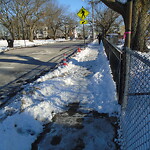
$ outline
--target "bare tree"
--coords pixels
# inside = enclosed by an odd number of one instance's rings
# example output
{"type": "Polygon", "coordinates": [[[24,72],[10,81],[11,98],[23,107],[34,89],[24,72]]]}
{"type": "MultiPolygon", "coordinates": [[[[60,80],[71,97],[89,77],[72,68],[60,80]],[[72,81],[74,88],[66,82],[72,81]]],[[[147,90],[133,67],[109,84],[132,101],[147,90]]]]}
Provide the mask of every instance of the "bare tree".
{"type": "Polygon", "coordinates": [[[43,9],[46,5],[46,3],[50,0],[23,0],[25,1],[17,0],[4,0],[6,1],[1,1],[0,6],[1,4],[1,11],[0,9],[1,15],[0,22],[8,29],[13,39],[18,38],[16,39],[20,39],[22,36],[24,39],[27,38],[31,41],[33,41],[33,35],[35,27],[37,23],[43,16],[43,9]],[[28,34],[25,34],[26,33],[28,34]]]}
{"type": "Polygon", "coordinates": [[[0,5],[2,8],[0,11],[1,12],[0,21],[9,31],[11,33],[11,37],[14,39],[28,39],[33,42],[34,34],[38,29],[42,29],[42,25],[48,27],[49,36],[53,38],[54,39],[61,33],[67,38],[68,36],[72,36],[73,31],[75,27],[76,21],[76,19],[73,15],[73,18],[69,12],[66,15],[66,10],[68,9],[60,5],[56,2],[58,1],[50,0],[22,0],[24,1],[18,0],[4,0],[6,1],[1,1],[0,5]]]}
{"type": "Polygon", "coordinates": [[[97,32],[98,32],[102,35],[101,36],[105,37],[106,35],[107,34],[111,32],[115,33],[113,32],[115,32],[115,28],[119,28],[119,26],[122,21],[120,18],[119,21],[117,20],[120,15],[116,12],[112,10],[107,7],[104,9],[105,8],[99,9],[101,8],[97,7],[95,9],[95,24],[97,32]]]}
{"type": "Polygon", "coordinates": [[[57,35],[58,37],[63,36],[67,39],[69,35],[70,37],[75,27],[76,21],[76,17],[72,16],[73,15],[69,12],[68,12],[66,7],[64,6],[59,5],[56,1],[54,1],[49,5],[47,5],[46,12],[46,16],[43,21],[45,22],[47,27],[48,27],[49,35],[49,37],[51,37],[54,39],[56,39],[57,35]]]}
{"type": "Polygon", "coordinates": [[[27,33],[28,33],[27,35],[30,41],[33,41],[34,35],[34,31],[36,27],[39,20],[44,17],[44,11],[42,10],[45,10],[46,4],[49,1],[47,0],[24,0],[26,1],[22,1],[22,5],[24,6],[23,9],[22,17],[24,24],[24,26],[23,27],[26,32],[27,33]]]}
{"type": "Polygon", "coordinates": [[[44,21],[47,27],[48,27],[49,37],[53,37],[51,38],[56,39],[57,33],[62,25],[62,21],[63,15],[65,11],[64,7],[57,5],[59,4],[55,1],[52,1],[51,4],[47,5],[46,9],[45,10],[45,18],[43,19],[43,23],[44,21]]]}
{"type": "Polygon", "coordinates": [[[14,15],[12,11],[10,11],[9,7],[11,2],[7,0],[5,1],[1,1],[0,6],[1,4],[1,9],[0,10],[1,16],[0,21],[2,25],[6,27],[9,31],[11,35],[11,36],[14,40],[14,23],[12,17],[13,19],[14,15]]]}
{"type": "Polygon", "coordinates": [[[78,18],[73,14],[71,14],[68,16],[65,15],[63,16],[62,25],[60,29],[62,32],[65,38],[68,39],[68,37],[74,38],[73,35],[74,30],[77,25],[78,24],[76,20],[78,18]]]}

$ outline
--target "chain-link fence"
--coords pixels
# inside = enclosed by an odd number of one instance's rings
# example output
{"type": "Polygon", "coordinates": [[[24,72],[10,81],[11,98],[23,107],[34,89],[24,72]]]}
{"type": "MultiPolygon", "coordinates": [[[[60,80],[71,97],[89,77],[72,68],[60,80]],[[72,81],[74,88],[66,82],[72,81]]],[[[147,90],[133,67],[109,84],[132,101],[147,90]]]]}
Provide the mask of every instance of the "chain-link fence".
{"type": "Polygon", "coordinates": [[[139,55],[136,51],[126,50],[126,54],[128,61],[126,61],[126,83],[123,103],[122,106],[121,121],[122,139],[122,149],[125,150],[149,150],[150,148],[150,60],[149,60],[143,56],[139,55]]]}
{"type": "Polygon", "coordinates": [[[120,53],[119,58],[116,54],[119,50],[113,46],[107,41],[104,39],[103,41],[106,53],[110,62],[111,67],[112,71],[118,90],[117,90],[122,108],[120,120],[121,137],[121,149],[124,150],[149,150],[150,148],[150,60],[144,56],[143,56],[137,52],[126,49],[120,53]]]}

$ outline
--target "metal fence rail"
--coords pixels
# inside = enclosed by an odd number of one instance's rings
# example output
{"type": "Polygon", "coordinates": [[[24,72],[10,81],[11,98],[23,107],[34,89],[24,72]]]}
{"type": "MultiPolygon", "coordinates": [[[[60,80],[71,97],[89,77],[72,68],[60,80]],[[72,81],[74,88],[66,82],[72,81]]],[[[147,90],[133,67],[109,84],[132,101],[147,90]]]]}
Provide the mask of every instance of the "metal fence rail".
{"type": "Polygon", "coordinates": [[[117,57],[116,53],[118,53],[118,50],[107,41],[104,39],[103,41],[106,53],[110,62],[111,67],[112,71],[115,81],[118,85],[118,92],[122,87],[123,92],[121,92],[120,97],[122,99],[122,103],[121,104],[122,108],[120,120],[120,128],[122,132],[121,137],[121,150],[150,150],[150,60],[138,54],[137,52],[126,49],[119,55],[121,57],[117,57]],[[118,70],[118,67],[122,67],[120,68],[118,70]]]}
{"type": "Polygon", "coordinates": [[[109,60],[111,69],[113,76],[113,78],[116,83],[117,93],[119,98],[120,88],[121,90],[120,84],[121,70],[121,66],[122,58],[121,60],[122,54],[123,53],[108,41],[109,40],[103,39],[103,43],[105,48],[105,52],[106,52],[108,60],[109,60]]]}

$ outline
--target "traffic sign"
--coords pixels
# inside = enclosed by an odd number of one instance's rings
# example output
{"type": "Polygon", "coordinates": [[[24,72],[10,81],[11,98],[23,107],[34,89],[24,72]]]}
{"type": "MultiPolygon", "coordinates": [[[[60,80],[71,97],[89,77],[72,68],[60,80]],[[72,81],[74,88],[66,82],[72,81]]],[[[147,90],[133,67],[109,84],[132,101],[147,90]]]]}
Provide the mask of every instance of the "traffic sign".
{"type": "Polygon", "coordinates": [[[82,7],[77,14],[79,18],[80,17],[83,21],[89,14],[89,12],[83,7],[82,7]]]}
{"type": "Polygon", "coordinates": [[[87,24],[89,22],[87,20],[84,20],[80,21],[80,24],[87,24]]]}

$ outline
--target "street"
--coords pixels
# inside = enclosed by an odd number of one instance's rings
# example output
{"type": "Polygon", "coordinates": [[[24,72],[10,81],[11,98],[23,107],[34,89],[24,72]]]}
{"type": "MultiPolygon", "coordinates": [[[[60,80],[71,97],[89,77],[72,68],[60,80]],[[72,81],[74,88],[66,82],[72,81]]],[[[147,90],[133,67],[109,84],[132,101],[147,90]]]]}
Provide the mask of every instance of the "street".
{"type": "Polygon", "coordinates": [[[21,86],[25,84],[33,81],[39,77],[43,73],[47,72],[55,67],[58,63],[62,61],[63,55],[65,53],[68,55],[73,53],[78,47],[82,47],[83,45],[83,41],[79,40],[81,41],[75,41],[59,42],[51,44],[39,46],[38,47],[24,48],[11,50],[0,54],[0,100],[1,100],[0,104],[2,104],[4,99],[9,96],[14,96],[17,91],[21,90],[21,86]]]}

